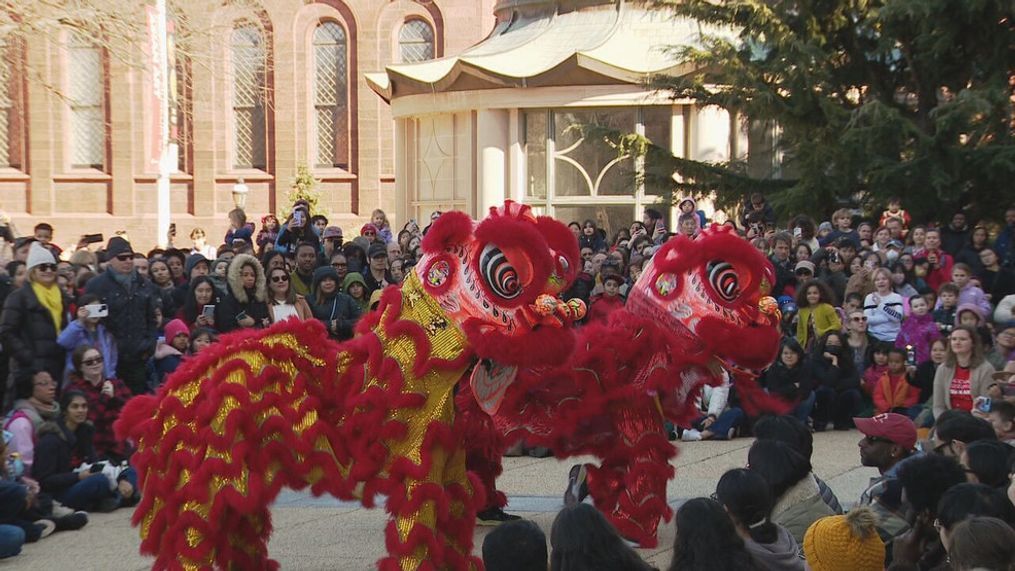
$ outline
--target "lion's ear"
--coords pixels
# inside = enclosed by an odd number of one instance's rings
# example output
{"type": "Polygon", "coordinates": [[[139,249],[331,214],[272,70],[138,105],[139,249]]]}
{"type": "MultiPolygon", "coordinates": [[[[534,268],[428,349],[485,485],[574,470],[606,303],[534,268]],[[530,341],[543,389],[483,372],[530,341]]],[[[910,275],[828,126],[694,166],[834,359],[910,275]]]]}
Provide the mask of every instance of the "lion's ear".
{"type": "Polygon", "coordinates": [[[473,221],[468,215],[460,211],[449,211],[442,214],[437,220],[433,222],[423,239],[422,247],[425,252],[434,253],[443,251],[452,245],[463,243],[469,240],[473,231],[473,221]]]}

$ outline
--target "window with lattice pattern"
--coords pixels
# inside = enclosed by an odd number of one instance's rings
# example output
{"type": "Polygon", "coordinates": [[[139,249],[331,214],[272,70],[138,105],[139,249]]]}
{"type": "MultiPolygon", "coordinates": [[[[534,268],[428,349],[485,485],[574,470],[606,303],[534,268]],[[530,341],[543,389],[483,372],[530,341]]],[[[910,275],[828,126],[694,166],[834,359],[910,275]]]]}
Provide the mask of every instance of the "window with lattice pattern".
{"type": "Polygon", "coordinates": [[[235,168],[248,169],[267,169],[266,154],[266,51],[264,35],[258,26],[246,25],[233,30],[231,43],[233,80],[232,98],[233,120],[233,163],[235,168]]]}
{"type": "Polygon", "coordinates": [[[434,43],[434,31],[428,22],[418,19],[410,19],[403,24],[399,31],[399,51],[400,61],[404,63],[413,63],[435,58],[434,43]]]}
{"type": "Polygon", "coordinates": [[[347,38],[344,28],[336,22],[321,22],[315,30],[313,40],[314,72],[314,97],[316,157],[316,166],[326,168],[348,168],[348,101],[347,97],[348,77],[347,54],[347,38]]]}
{"type": "Polygon", "coordinates": [[[104,95],[105,73],[102,49],[81,33],[71,32],[68,37],[67,78],[67,98],[70,109],[70,125],[71,131],[69,145],[71,167],[86,168],[104,169],[106,149],[106,119],[104,109],[104,95]]]}

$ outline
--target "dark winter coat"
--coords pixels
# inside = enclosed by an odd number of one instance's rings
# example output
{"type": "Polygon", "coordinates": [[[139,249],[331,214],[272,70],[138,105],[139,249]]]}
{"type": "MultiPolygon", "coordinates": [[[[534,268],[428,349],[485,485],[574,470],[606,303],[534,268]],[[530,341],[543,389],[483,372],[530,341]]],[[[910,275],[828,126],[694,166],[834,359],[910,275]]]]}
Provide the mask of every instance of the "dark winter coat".
{"type": "Polygon", "coordinates": [[[314,317],[323,323],[329,332],[329,336],[338,340],[350,339],[353,335],[353,330],[361,315],[359,305],[349,296],[341,292],[338,287],[341,283],[335,270],[328,265],[317,269],[314,273],[312,289],[314,294],[307,298],[309,302],[314,317]],[[320,304],[316,303],[317,297],[316,293],[320,283],[326,277],[332,278],[336,283],[336,291],[330,296],[323,298],[320,304]]]}
{"type": "Polygon", "coordinates": [[[839,366],[833,366],[830,360],[819,353],[820,349],[816,349],[815,353],[811,358],[811,368],[816,385],[830,388],[838,392],[860,388],[860,376],[853,366],[851,354],[844,349],[843,354],[838,357],[839,366]]]}
{"type": "Polygon", "coordinates": [[[809,396],[813,389],[814,383],[809,359],[804,359],[797,366],[791,369],[786,367],[780,360],[773,364],[764,374],[763,383],[768,392],[794,404],[809,396]]]}
{"type": "MultiPolygon", "coordinates": [[[[39,301],[29,281],[24,286],[11,293],[4,302],[3,313],[0,317],[0,336],[6,353],[11,356],[10,369],[16,380],[27,374],[33,369],[45,369],[58,383],[62,380],[66,352],[57,342],[58,331],[53,322],[52,313],[39,301]]],[[[59,328],[61,332],[66,326],[69,301],[64,295],[59,328]]]]}
{"type": "Polygon", "coordinates": [[[79,481],[79,475],[72,470],[83,462],[94,462],[96,457],[93,445],[94,427],[89,423],[80,424],[73,433],[68,429],[62,421],[45,423],[39,428],[32,474],[33,478],[38,481],[42,490],[54,494],[59,493],[71,487],[79,481]]]}
{"type": "Polygon", "coordinates": [[[161,295],[155,286],[143,278],[135,271],[131,272],[126,285],[120,283],[114,276],[114,271],[110,269],[89,281],[84,292],[96,295],[100,298],[100,302],[108,305],[109,314],[104,323],[107,329],[117,341],[120,360],[126,358],[145,359],[153,355],[158,335],[156,311],[161,305],[161,295]]]}
{"type": "Polygon", "coordinates": [[[242,254],[235,256],[229,266],[227,273],[228,294],[224,297],[216,307],[215,318],[216,329],[224,333],[240,328],[236,317],[243,312],[256,321],[253,327],[258,328],[266,327],[270,322],[270,317],[266,301],[266,279],[264,271],[259,261],[253,256],[242,254]],[[240,275],[242,268],[248,264],[255,268],[256,279],[254,288],[250,290],[244,289],[240,275]]]}

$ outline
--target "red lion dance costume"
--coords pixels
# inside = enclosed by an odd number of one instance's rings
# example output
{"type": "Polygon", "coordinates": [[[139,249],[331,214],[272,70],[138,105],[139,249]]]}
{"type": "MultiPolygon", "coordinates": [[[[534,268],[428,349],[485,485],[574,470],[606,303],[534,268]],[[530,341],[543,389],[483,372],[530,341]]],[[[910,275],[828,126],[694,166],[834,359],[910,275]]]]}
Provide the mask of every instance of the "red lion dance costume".
{"type": "Polygon", "coordinates": [[[613,313],[606,324],[594,323],[581,328],[575,351],[561,367],[524,369],[498,400],[476,398],[466,390],[459,393],[458,402],[467,422],[476,427],[492,421],[506,437],[475,452],[487,452],[482,461],[470,458],[470,469],[476,470],[489,496],[503,500],[492,485],[500,470],[500,454],[513,437],[524,437],[529,444],[548,446],[560,458],[586,454],[601,458],[600,466],[588,466],[588,488],[596,505],[625,537],[654,548],[659,520],[673,515],[666,501],[666,483],[675,473],[670,463],[677,451],[667,440],[664,419],[680,423],[698,416],[694,403],[704,384],[719,385],[728,372],[748,408],[786,409],[761,391],[749,369],[762,370],[774,360],[780,341],[777,301],[767,295],[775,278],[773,268],[763,255],[728,228],[713,226],[692,240],[681,235],[666,242],[647,265],[629,293],[625,309],[613,313]]]}
{"type": "Polygon", "coordinates": [[[339,344],[330,341],[319,323],[287,321],[267,330],[228,336],[219,344],[184,364],[155,395],[132,399],[116,425],[117,434],[138,444],[133,461],[140,475],[143,498],[132,519],[140,527],[142,552],[155,556],[155,569],[277,569],[278,563],[267,558],[267,540],[272,529],[269,506],[283,487],[360,500],[369,508],[376,494],[384,494],[390,520],[385,534],[389,556],[379,562],[382,570],[482,568],[471,552],[476,509],[484,494],[466,471],[461,418],[455,411],[454,388],[470,365],[483,358],[483,370],[498,370],[477,382],[510,383],[516,367],[550,366],[563,361],[574,348],[574,334],[566,325],[585,314],[583,304],[562,304],[551,299],[571,283],[579,258],[575,240],[564,224],[532,214],[528,207],[509,202],[478,225],[461,212],[448,212],[435,222],[423,241],[423,256],[401,288],[387,288],[376,311],[363,318],[355,339],[339,344]]]}

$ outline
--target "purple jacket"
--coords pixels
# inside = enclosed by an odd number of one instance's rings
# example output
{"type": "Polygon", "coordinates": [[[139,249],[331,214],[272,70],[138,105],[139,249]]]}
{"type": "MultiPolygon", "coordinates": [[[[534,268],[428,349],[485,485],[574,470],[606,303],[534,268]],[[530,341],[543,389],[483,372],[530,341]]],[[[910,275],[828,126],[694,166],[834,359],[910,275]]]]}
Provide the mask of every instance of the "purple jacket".
{"type": "Polygon", "coordinates": [[[910,314],[903,322],[895,343],[896,347],[904,349],[908,345],[912,345],[915,353],[917,364],[930,360],[930,349],[934,341],[941,337],[940,333],[932,315],[929,313],[922,316],[918,316],[910,314]]]}

